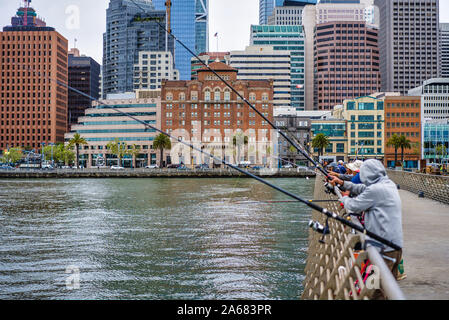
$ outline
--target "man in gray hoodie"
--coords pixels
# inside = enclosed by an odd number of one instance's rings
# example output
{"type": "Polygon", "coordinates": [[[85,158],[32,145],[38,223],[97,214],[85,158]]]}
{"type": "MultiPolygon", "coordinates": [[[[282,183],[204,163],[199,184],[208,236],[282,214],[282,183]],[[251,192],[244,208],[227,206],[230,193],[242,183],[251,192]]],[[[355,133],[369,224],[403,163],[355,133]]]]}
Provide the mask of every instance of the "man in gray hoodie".
{"type": "MultiPolygon", "coordinates": [[[[334,177],[330,184],[339,184],[356,196],[353,199],[346,195],[342,199],[344,207],[349,211],[356,213],[365,212],[365,228],[370,231],[392,242],[402,248],[403,244],[402,219],[402,204],[396,184],[389,179],[382,163],[377,160],[372,159],[364,162],[360,169],[360,177],[362,184],[354,184],[334,177]]],[[[384,255],[394,259],[394,262],[388,259],[384,260],[396,278],[398,275],[398,266],[401,260],[402,254],[402,250],[397,250],[383,245],[384,255]]]]}

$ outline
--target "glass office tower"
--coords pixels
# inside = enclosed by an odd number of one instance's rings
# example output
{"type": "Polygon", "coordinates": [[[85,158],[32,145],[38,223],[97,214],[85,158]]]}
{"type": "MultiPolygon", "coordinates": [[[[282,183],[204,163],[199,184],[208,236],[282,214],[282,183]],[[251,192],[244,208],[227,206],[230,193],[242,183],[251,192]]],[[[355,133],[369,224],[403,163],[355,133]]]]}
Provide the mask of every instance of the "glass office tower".
{"type": "MultiPolygon", "coordinates": [[[[172,1],[171,16],[171,25],[172,33],[191,50],[197,54],[208,51],[209,36],[208,23],[208,16],[209,0],[176,0],[172,1]]],[[[175,43],[175,67],[180,71],[180,80],[190,80],[191,74],[191,61],[192,55],[183,47],[179,43],[175,43]]],[[[153,4],[157,10],[166,10],[165,4],[166,0],[153,0],[153,4]]]]}
{"type": "Polygon", "coordinates": [[[305,68],[304,64],[305,54],[305,36],[302,26],[297,26],[263,25],[251,25],[251,45],[272,45],[274,50],[285,50],[290,51],[291,61],[291,106],[299,110],[305,110],[305,89],[304,85],[305,81],[305,68]]]}
{"type": "Polygon", "coordinates": [[[104,98],[108,94],[130,92],[134,90],[133,80],[134,78],[134,66],[138,61],[140,51],[165,51],[167,48],[172,54],[174,50],[173,39],[169,37],[167,46],[166,37],[166,32],[156,23],[155,19],[165,24],[166,17],[164,11],[155,11],[151,1],[145,0],[134,0],[139,6],[128,0],[110,0],[106,20],[106,31],[103,36],[103,94],[104,98]]]}

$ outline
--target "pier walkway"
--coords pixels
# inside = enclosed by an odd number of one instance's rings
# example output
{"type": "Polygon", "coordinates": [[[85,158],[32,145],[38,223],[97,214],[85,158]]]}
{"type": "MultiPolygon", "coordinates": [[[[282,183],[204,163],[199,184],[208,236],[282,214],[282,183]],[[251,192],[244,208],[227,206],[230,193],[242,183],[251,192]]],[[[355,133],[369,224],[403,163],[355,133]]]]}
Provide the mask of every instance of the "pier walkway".
{"type": "Polygon", "coordinates": [[[398,283],[407,299],[417,300],[431,300],[449,299],[449,205],[421,197],[408,191],[400,190],[400,195],[402,200],[403,214],[404,249],[403,250],[404,266],[407,278],[398,283]]]}

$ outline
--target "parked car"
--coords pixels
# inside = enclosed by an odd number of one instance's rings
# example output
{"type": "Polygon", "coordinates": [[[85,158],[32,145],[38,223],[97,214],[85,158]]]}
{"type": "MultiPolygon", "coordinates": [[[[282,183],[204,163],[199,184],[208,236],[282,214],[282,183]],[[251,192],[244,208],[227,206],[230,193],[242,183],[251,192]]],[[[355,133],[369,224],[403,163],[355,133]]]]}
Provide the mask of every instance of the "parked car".
{"type": "Polygon", "coordinates": [[[209,165],[207,164],[202,164],[195,166],[195,169],[209,169],[209,165]]]}
{"type": "Polygon", "coordinates": [[[71,169],[71,167],[69,166],[61,166],[61,169],[71,169]]]}
{"type": "Polygon", "coordinates": [[[43,170],[51,170],[55,168],[51,165],[49,164],[43,164],[42,167],[43,170]]]}
{"type": "Polygon", "coordinates": [[[167,167],[167,168],[172,169],[176,169],[180,167],[182,165],[178,164],[169,164],[167,167]]]}
{"type": "Polygon", "coordinates": [[[259,166],[255,166],[251,168],[254,170],[260,170],[263,168],[259,166]]]}
{"type": "Polygon", "coordinates": [[[292,168],[294,167],[290,164],[287,164],[282,167],[283,168],[292,168]]]}
{"type": "Polygon", "coordinates": [[[191,170],[189,168],[184,165],[180,165],[177,169],[178,170],[191,170]]]}
{"type": "Polygon", "coordinates": [[[148,169],[156,169],[160,167],[156,164],[152,164],[154,165],[149,165],[144,168],[148,169]]]}
{"type": "Polygon", "coordinates": [[[124,167],[122,167],[117,165],[113,165],[112,167],[111,165],[111,170],[124,170],[124,167]]]}
{"type": "Polygon", "coordinates": [[[2,170],[15,170],[15,168],[9,165],[2,165],[0,168],[2,170]]]}

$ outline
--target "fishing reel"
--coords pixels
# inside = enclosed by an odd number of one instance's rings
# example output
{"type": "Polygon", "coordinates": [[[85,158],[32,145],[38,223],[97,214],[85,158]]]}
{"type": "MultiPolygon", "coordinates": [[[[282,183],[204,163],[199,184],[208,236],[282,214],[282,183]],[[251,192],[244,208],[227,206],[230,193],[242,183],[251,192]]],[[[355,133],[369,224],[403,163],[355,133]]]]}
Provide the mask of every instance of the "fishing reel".
{"type": "Polygon", "coordinates": [[[336,195],[334,188],[329,182],[325,182],[324,186],[325,188],[325,193],[330,194],[336,195]]]}
{"type": "Polygon", "coordinates": [[[308,226],[314,230],[314,231],[319,233],[322,234],[322,238],[318,241],[321,243],[325,243],[324,239],[327,234],[330,234],[330,230],[328,222],[329,218],[328,219],[327,217],[325,226],[321,225],[319,222],[311,220],[309,222],[308,226]]]}

